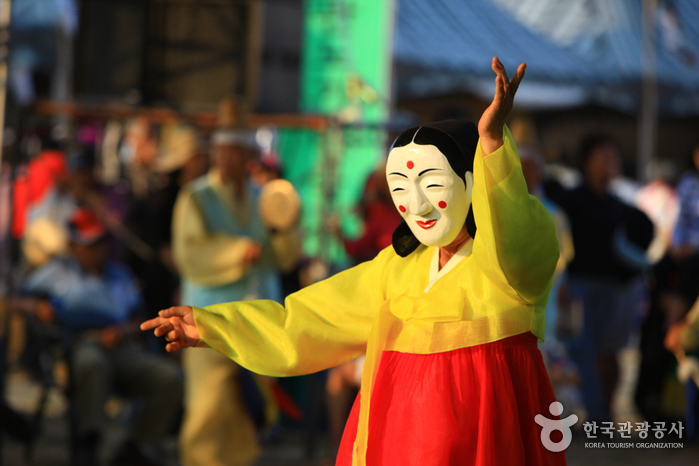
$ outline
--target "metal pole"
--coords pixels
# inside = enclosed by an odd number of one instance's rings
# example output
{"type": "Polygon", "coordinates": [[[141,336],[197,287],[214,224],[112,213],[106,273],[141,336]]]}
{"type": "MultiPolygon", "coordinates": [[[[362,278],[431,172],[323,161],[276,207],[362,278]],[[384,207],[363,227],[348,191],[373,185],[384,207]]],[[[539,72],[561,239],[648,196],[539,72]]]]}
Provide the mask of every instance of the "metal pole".
{"type": "MultiPolygon", "coordinates": [[[[11,0],[0,0],[0,204],[3,200],[2,183],[7,182],[11,184],[13,179],[12,172],[7,176],[3,169],[5,108],[6,102],[8,70],[8,66],[7,62],[9,53],[8,47],[11,4],[11,0]]],[[[5,284],[4,268],[9,262],[7,252],[9,248],[7,243],[0,241],[0,246],[2,255],[0,255],[0,300],[4,297],[6,282],[5,284]]],[[[0,345],[4,344],[4,335],[0,335],[0,345]]],[[[7,215],[7,221],[11,223],[11,215],[7,215]]],[[[8,225],[8,236],[7,241],[10,242],[9,227],[8,225]]],[[[0,231],[0,236],[6,232],[0,231]]],[[[7,332],[7,326],[4,331],[7,332]]]]}
{"type": "MultiPolygon", "coordinates": [[[[11,261],[7,260],[7,253],[10,249],[7,244],[10,240],[10,234],[0,242],[0,308],[0,317],[4,320],[0,337],[0,403],[4,404],[0,408],[4,412],[0,414],[0,429],[6,428],[7,424],[5,417],[5,376],[7,357],[7,339],[10,327],[9,311],[5,307],[5,295],[7,291],[4,286],[9,283],[10,271],[3,268],[11,261]]],[[[5,109],[7,87],[8,67],[7,63],[8,55],[9,30],[11,6],[11,0],[0,0],[0,189],[3,182],[12,180],[11,174],[6,177],[3,169],[3,153],[5,109]]],[[[4,432],[0,431],[0,464],[4,464],[4,451],[2,447],[4,432]]],[[[5,194],[1,191],[0,198],[5,194]]],[[[0,235],[5,233],[0,230],[0,235]]],[[[0,199],[0,204],[4,200],[0,199]]]]}
{"type": "Polygon", "coordinates": [[[0,166],[2,165],[3,151],[3,144],[6,96],[7,90],[8,66],[7,61],[9,53],[8,47],[11,4],[11,0],[0,0],[0,166]]]}
{"type": "Polygon", "coordinates": [[[642,7],[642,35],[641,39],[642,67],[642,87],[640,121],[638,126],[637,175],[639,181],[644,183],[649,181],[651,175],[650,170],[652,161],[655,157],[657,140],[658,112],[657,69],[656,59],[657,45],[657,0],[643,0],[642,7]]]}

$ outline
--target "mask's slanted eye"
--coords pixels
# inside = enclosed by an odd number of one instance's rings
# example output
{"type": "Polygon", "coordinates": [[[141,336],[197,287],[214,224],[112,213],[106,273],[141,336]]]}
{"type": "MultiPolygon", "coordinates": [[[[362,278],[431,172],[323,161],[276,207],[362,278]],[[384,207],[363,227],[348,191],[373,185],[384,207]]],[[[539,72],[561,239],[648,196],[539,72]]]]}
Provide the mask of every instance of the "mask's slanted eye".
{"type": "Polygon", "coordinates": [[[443,185],[435,184],[429,184],[427,187],[427,188],[440,187],[440,188],[444,187],[443,185]]]}
{"type": "Polygon", "coordinates": [[[429,168],[422,171],[418,174],[418,178],[419,177],[423,175],[428,172],[435,171],[442,171],[441,169],[435,168],[429,168]]]}
{"type": "Polygon", "coordinates": [[[395,187],[392,191],[392,192],[403,191],[406,189],[398,187],[396,189],[395,187]]]}

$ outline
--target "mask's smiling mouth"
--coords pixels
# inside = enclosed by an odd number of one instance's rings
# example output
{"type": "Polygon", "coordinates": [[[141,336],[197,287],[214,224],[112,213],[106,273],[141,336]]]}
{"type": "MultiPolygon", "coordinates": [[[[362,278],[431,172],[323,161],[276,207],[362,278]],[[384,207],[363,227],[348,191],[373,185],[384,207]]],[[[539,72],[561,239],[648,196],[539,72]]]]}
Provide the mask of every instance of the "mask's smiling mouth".
{"type": "Polygon", "coordinates": [[[418,221],[415,223],[419,224],[417,225],[424,229],[428,229],[432,227],[436,224],[437,220],[435,219],[431,219],[433,220],[423,221],[418,221]]]}

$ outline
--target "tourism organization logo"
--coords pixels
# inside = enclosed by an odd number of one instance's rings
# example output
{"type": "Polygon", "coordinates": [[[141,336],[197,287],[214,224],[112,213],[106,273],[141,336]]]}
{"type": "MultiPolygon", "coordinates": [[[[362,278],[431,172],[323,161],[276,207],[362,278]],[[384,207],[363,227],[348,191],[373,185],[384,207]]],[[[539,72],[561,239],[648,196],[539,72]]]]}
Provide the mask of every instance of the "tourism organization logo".
{"type": "MultiPolygon", "coordinates": [[[[585,443],[585,448],[598,449],[670,449],[683,448],[683,443],[677,442],[662,441],[666,435],[673,435],[677,438],[682,439],[684,427],[681,421],[669,423],[663,422],[655,422],[651,423],[647,421],[633,423],[629,421],[625,422],[602,422],[588,421],[582,425],[587,440],[593,440],[585,443]],[[613,441],[616,434],[623,441],[613,441]],[[632,437],[640,441],[632,441],[632,437]]],[[[538,413],[534,418],[535,422],[542,427],[540,438],[543,446],[551,452],[560,452],[566,450],[572,442],[572,427],[580,420],[576,414],[572,414],[565,418],[552,419],[538,413]],[[554,442],[551,437],[554,432],[561,432],[562,439],[554,442]]],[[[549,413],[555,417],[560,417],[563,412],[563,404],[555,400],[549,406],[549,413]]]]}
{"type": "Polygon", "coordinates": [[[681,421],[669,423],[663,422],[655,422],[651,423],[647,421],[633,423],[629,421],[616,423],[616,429],[614,422],[602,422],[598,428],[597,422],[584,422],[583,427],[587,439],[592,439],[593,441],[585,443],[585,448],[602,449],[672,449],[683,448],[683,443],[663,441],[666,435],[673,435],[682,440],[684,427],[681,421]],[[617,433],[621,439],[630,440],[636,436],[639,441],[613,441],[617,433]]]}
{"type": "MultiPolygon", "coordinates": [[[[550,419],[538,413],[534,419],[536,423],[542,427],[541,438],[541,442],[546,449],[552,452],[560,452],[568,448],[572,440],[572,432],[571,428],[578,420],[578,415],[572,414],[566,418],[556,419],[550,419]],[[551,434],[559,430],[562,434],[562,439],[557,442],[551,441],[551,434]]],[[[563,407],[562,403],[555,401],[550,404],[549,409],[550,414],[554,416],[560,416],[563,412],[563,407]]]]}

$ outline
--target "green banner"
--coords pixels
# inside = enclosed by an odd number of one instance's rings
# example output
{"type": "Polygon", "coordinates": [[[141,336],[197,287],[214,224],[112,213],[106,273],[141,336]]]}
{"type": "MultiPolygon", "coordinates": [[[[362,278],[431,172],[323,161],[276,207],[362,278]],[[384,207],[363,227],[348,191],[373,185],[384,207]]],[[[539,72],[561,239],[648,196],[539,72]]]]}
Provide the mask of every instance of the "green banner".
{"type": "Polygon", "coordinates": [[[342,112],[360,111],[362,122],[384,122],[388,115],[388,102],[390,94],[390,76],[393,5],[392,0],[305,0],[304,52],[302,62],[301,105],[303,112],[336,115],[342,112]]]}
{"type": "Polygon", "coordinates": [[[386,136],[383,127],[389,116],[393,0],[305,0],[305,9],[301,88],[301,108],[304,113],[328,115],[334,121],[328,128],[318,131],[302,129],[285,129],[280,133],[279,150],[285,169],[285,175],[299,190],[303,203],[302,227],[304,231],[306,252],[327,262],[342,264],[345,258],[341,245],[327,231],[325,226],[329,218],[337,216],[346,235],[355,236],[361,234],[361,223],[352,212],[361,196],[367,177],[385,158],[386,136]]]}

